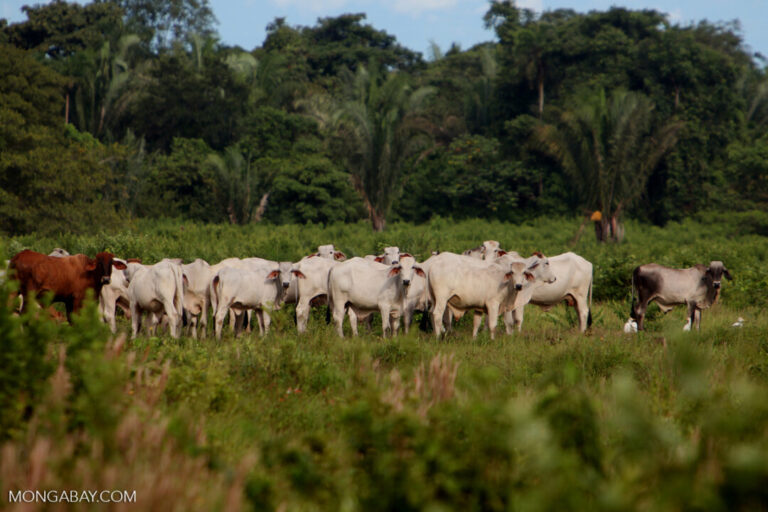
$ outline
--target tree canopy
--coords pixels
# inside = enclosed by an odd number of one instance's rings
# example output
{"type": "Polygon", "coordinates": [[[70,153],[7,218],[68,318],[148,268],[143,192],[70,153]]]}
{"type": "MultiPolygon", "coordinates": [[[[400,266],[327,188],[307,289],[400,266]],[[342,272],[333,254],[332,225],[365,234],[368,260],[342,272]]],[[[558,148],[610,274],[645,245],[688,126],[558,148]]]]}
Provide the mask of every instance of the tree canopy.
{"type": "Polygon", "coordinates": [[[108,219],[171,216],[210,222],[348,222],[369,218],[375,230],[384,228],[388,219],[426,221],[432,216],[516,219],[545,214],[580,214],[596,208],[615,223],[627,215],[660,224],[706,209],[747,209],[767,206],[765,128],[768,124],[768,78],[764,62],[745,49],[737,24],[703,22],[676,24],[659,11],[618,8],[584,13],[563,9],[535,13],[508,0],[491,2],[482,20],[498,38],[467,49],[433,47],[429,60],[401,44],[395,36],[368,23],[364,12],[319,18],[313,26],[298,26],[281,17],[270,22],[262,45],[247,49],[224,45],[208,0],[141,1],[101,0],[83,4],[60,0],[24,8],[27,19],[15,24],[0,20],[0,230],[10,234],[44,228],[53,231],[98,229],[83,212],[96,205],[108,219]]]}

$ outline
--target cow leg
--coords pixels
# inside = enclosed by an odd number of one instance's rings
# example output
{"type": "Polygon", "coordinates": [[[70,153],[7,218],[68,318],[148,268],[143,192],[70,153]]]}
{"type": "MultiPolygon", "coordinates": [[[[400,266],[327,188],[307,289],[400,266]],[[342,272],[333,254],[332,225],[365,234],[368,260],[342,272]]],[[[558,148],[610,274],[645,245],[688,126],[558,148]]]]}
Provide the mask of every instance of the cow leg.
{"type": "Polygon", "coordinates": [[[409,329],[413,319],[415,307],[414,306],[406,305],[403,318],[403,324],[404,332],[406,335],[409,333],[409,329]]]}
{"type": "Polygon", "coordinates": [[[136,338],[141,326],[141,311],[137,303],[131,302],[130,306],[132,327],[132,339],[136,338]]]}
{"type": "Polygon", "coordinates": [[[388,305],[383,305],[385,306],[380,305],[380,310],[382,321],[382,336],[386,338],[389,330],[390,336],[392,335],[391,319],[390,317],[391,313],[391,310],[388,305]]]}
{"type": "Polygon", "coordinates": [[[482,324],[483,320],[483,312],[475,310],[473,313],[473,329],[472,334],[473,338],[476,338],[482,324]]]}
{"type": "MultiPolygon", "coordinates": [[[[346,310],[348,315],[352,333],[353,336],[359,336],[358,326],[358,322],[360,318],[357,312],[350,307],[346,310]]],[[[365,317],[363,320],[365,321],[368,317],[365,317]]]]}
{"type": "Polygon", "coordinates": [[[263,324],[263,328],[264,336],[268,334],[271,322],[271,318],[267,310],[260,310],[259,314],[260,318],[260,330],[263,324]]]}
{"type": "Polygon", "coordinates": [[[206,296],[203,301],[202,311],[201,311],[200,315],[201,337],[205,338],[207,335],[208,313],[208,309],[210,304],[206,296]]]}
{"type": "MultiPolygon", "coordinates": [[[[246,333],[250,334],[252,331],[251,323],[252,325],[252,319],[254,312],[253,310],[249,310],[247,311],[247,315],[245,318],[245,329],[246,333]]],[[[263,326],[260,322],[259,327],[260,335],[263,334],[263,326]]],[[[257,316],[257,322],[259,319],[257,314],[257,316]]]]}
{"type": "Polygon", "coordinates": [[[243,332],[244,328],[243,322],[247,317],[247,311],[237,311],[231,308],[229,313],[235,317],[234,328],[234,334],[235,338],[239,337],[242,332],[243,332]]]}
{"type": "Polygon", "coordinates": [[[71,299],[65,299],[64,302],[65,307],[67,320],[70,325],[72,324],[72,313],[76,310],[75,305],[74,299],[69,298],[71,299]]]}
{"type": "Polygon", "coordinates": [[[440,338],[443,333],[444,329],[444,315],[446,312],[446,305],[443,301],[439,302],[436,301],[432,312],[433,328],[436,338],[440,338]]]}
{"type": "Polygon", "coordinates": [[[303,297],[301,297],[298,302],[296,307],[296,311],[297,331],[300,335],[306,331],[309,316],[310,312],[310,307],[309,300],[303,297]]]}
{"type": "MultiPolygon", "coordinates": [[[[343,332],[343,322],[346,308],[344,303],[339,304],[337,301],[333,301],[333,309],[332,314],[333,320],[336,325],[336,329],[339,337],[344,337],[343,332]]],[[[354,313],[350,312],[350,321],[352,322],[351,318],[354,313]]]]}
{"type": "Polygon", "coordinates": [[[522,332],[522,328],[524,317],[524,307],[522,306],[514,310],[505,312],[504,317],[504,321],[506,329],[506,334],[513,334],[515,327],[518,333],[522,332]]]}
{"type": "Polygon", "coordinates": [[[582,298],[578,298],[574,297],[574,306],[576,310],[579,320],[579,329],[582,334],[587,330],[588,326],[589,310],[589,306],[587,302],[582,298]]]}
{"type": "Polygon", "coordinates": [[[641,295],[635,305],[634,309],[634,313],[635,319],[637,323],[637,327],[638,331],[644,330],[644,318],[647,308],[649,302],[648,298],[641,295]]]}
{"type": "Polygon", "coordinates": [[[256,314],[259,331],[260,336],[265,335],[267,331],[267,327],[264,319],[267,314],[266,310],[260,309],[255,311],[256,314]]]}
{"type": "Polygon", "coordinates": [[[214,315],[214,324],[215,336],[217,340],[221,339],[224,321],[227,314],[227,307],[223,304],[220,301],[214,315]]]}
{"type": "Polygon", "coordinates": [[[700,325],[701,321],[702,311],[698,309],[696,309],[694,313],[695,317],[695,326],[696,330],[700,330],[700,325]]]}
{"type": "Polygon", "coordinates": [[[499,306],[492,304],[487,306],[488,316],[488,326],[492,341],[495,337],[495,333],[498,322],[499,312],[499,306]]]}
{"type": "Polygon", "coordinates": [[[179,323],[179,316],[172,301],[173,300],[165,300],[163,304],[164,311],[167,318],[168,323],[171,336],[175,339],[178,339],[179,335],[178,331],[179,323]]]}

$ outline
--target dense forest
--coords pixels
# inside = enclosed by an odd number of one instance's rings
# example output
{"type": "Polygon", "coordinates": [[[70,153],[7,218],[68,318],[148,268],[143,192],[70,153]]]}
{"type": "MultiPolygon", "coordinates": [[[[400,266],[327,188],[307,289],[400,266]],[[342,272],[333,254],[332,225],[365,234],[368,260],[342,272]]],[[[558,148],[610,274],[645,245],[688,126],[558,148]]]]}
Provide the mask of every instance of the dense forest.
{"type": "Polygon", "coordinates": [[[369,219],[375,231],[394,221],[427,222],[432,216],[510,221],[544,215],[588,216],[597,209],[608,232],[626,216],[661,225],[702,210],[748,210],[767,206],[768,198],[768,79],[765,58],[746,49],[735,24],[673,24],[662,12],[619,8],[581,13],[564,9],[535,13],[507,1],[491,2],[482,21],[495,32],[496,40],[467,49],[433,47],[429,57],[400,45],[395,37],[368,24],[364,13],[317,19],[315,26],[294,26],[281,17],[270,22],[262,47],[245,49],[222,44],[208,0],[99,0],[84,5],[62,1],[22,8],[28,20],[12,24],[0,19],[0,230],[7,234],[81,232],[109,229],[128,219],[168,217],[215,223],[333,223],[369,219]]]}

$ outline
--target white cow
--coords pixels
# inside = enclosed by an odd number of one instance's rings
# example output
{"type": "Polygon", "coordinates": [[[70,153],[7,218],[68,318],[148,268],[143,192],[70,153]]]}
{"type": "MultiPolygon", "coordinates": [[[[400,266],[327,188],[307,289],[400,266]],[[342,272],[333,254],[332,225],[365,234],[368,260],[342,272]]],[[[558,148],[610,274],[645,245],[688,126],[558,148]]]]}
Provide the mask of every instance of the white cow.
{"type": "Polygon", "coordinates": [[[384,336],[395,333],[399,325],[399,319],[405,310],[405,301],[407,289],[415,274],[424,275],[423,270],[415,264],[415,258],[402,256],[399,263],[390,265],[369,261],[362,258],[353,258],[337,265],[330,270],[328,279],[329,303],[339,336],[343,336],[343,321],[347,307],[351,311],[350,318],[353,334],[357,335],[357,317],[376,311],[380,312],[382,319],[382,331],[384,336]],[[394,318],[394,325],[390,323],[390,318],[394,318]]]}
{"type": "Polygon", "coordinates": [[[60,248],[55,248],[49,255],[49,256],[56,257],[65,257],[70,256],[70,253],[64,249],[60,248]]]}
{"type": "Polygon", "coordinates": [[[403,321],[405,333],[408,334],[414,315],[415,311],[421,311],[426,315],[429,310],[429,298],[427,290],[427,281],[426,277],[432,264],[435,260],[438,253],[433,253],[433,255],[425,261],[418,264],[424,273],[424,276],[415,273],[407,291],[406,300],[405,312],[403,321]]]}
{"type": "MultiPolygon", "coordinates": [[[[291,263],[281,264],[278,268],[262,267],[241,268],[227,267],[219,271],[213,280],[212,285],[214,300],[217,306],[214,314],[216,339],[220,339],[224,319],[230,309],[240,320],[248,310],[255,310],[259,320],[260,334],[264,335],[268,333],[271,321],[268,310],[275,310],[279,309],[284,290],[284,283],[291,281],[291,263]],[[286,277],[280,277],[284,272],[286,277]]],[[[235,325],[235,336],[239,335],[241,322],[237,321],[235,325]]]]}
{"type": "Polygon", "coordinates": [[[306,257],[293,265],[292,274],[296,277],[297,291],[297,303],[296,307],[297,329],[299,333],[305,333],[310,312],[311,305],[326,303],[328,293],[328,276],[331,269],[340,263],[332,259],[320,257],[306,257]]]}
{"type": "Polygon", "coordinates": [[[209,286],[215,274],[213,268],[209,263],[199,258],[191,263],[182,265],[183,278],[186,284],[184,296],[184,313],[186,316],[190,333],[193,337],[197,338],[197,328],[199,323],[204,338],[207,334],[208,310],[210,303],[210,293],[209,286]]]}
{"type": "MultiPolygon", "coordinates": [[[[117,307],[120,307],[126,314],[126,316],[130,316],[129,283],[123,271],[113,267],[109,284],[102,286],[99,297],[99,308],[103,321],[109,325],[112,333],[116,333],[116,315],[117,307]]],[[[114,258],[114,261],[119,261],[127,265],[125,260],[114,258]]]]}
{"type": "Polygon", "coordinates": [[[148,329],[155,326],[161,320],[163,313],[167,316],[172,337],[178,338],[182,320],[184,291],[183,276],[181,265],[168,262],[160,262],[154,265],[142,265],[138,263],[129,263],[124,273],[129,282],[128,291],[132,321],[132,338],[136,337],[141,325],[142,316],[145,312],[151,314],[147,325],[148,329]]]}
{"type": "MultiPolygon", "coordinates": [[[[461,254],[477,259],[488,260],[493,260],[508,253],[500,248],[500,242],[493,240],[485,240],[482,245],[465,251],[461,254]]],[[[518,257],[520,256],[513,252],[513,255],[518,257]]]]}
{"type": "Polygon", "coordinates": [[[346,259],[346,255],[340,251],[336,251],[333,244],[327,244],[318,246],[318,250],[315,254],[309,256],[317,256],[333,260],[342,261],[346,259]]]}
{"type": "Polygon", "coordinates": [[[427,286],[430,300],[433,305],[432,315],[435,334],[439,338],[444,330],[443,321],[446,308],[455,316],[460,317],[467,311],[474,311],[473,338],[476,336],[482,321],[482,314],[486,313],[488,317],[488,325],[492,340],[494,338],[499,314],[523,305],[519,302],[525,294],[519,293],[532,285],[536,278],[527,264],[523,261],[506,264],[484,261],[468,256],[445,253],[436,256],[429,269],[427,286]]]}
{"type": "MultiPolygon", "coordinates": [[[[592,322],[591,311],[593,276],[593,267],[591,263],[573,252],[569,252],[548,258],[548,267],[557,279],[552,283],[538,282],[526,292],[530,295],[530,300],[525,301],[539,306],[546,310],[564,301],[574,306],[579,318],[579,332],[585,332],[592,322]]],[[[524,315],[524,306],[505,313],[504,320],[507,334],[511,334],[515,328],[521,332],[524,315]]],[[[528,261],[544,256],[539,253],[534,254],[528,261]]]]}

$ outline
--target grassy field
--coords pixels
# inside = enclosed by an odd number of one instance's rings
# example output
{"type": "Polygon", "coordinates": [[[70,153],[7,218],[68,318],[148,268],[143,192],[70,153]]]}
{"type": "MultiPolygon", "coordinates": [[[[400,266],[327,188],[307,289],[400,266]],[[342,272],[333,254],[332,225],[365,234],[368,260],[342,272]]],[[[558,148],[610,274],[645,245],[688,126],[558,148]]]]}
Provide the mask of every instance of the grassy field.
{"type": "Polygon", "coordinates": [[[139,225],[121,234],[53,239],[11,239],[9,253],[26,246],[46,251],[58,245],[74,252],[112,249],[118,254],[153,261],[168,256],[217,258],[251,255],[294,260],[321,243],[333,242],[350,256],[371,253],[391,243],[422,256],[434,248],[459,251],[492,237],[520,253],[540,249],[551,255],[572,249],[595,263],[594,327],[584,336],[575,332],[575,315],[562,305],[548,312],[528,306],[523,334],[490,340],[486,331],[473,341],[467,318],[443,341],[418,331],[382,340],[379,324],[359,338],[338,338],[319,310],[312,316],[308,335],[296,336],[290,306],[274,314],[273,331],[266,337],[225,335],[223,340],[158,337],[126,341],[127,321],[120,322],[121,335],[111,339],[90,306],[72,328],[31,315],[15,318],[6,306],[0,307],[0,366],[1,504],[15,489],[136,489],[138,503],[122,510],[624,510],[763,510],[768,500],[768,321],[764,313],[768,249],[758,217],[751,228],[743,218],[690,222],[661,229],[628,224],[626,244],[598,247],[588,231],[574,247],[568,244],[580,222],[545,219],[526,226],[438,220],[427,226],[394,225],[386,234],[371,234],[365,226],[256,226],[243,229],[185,224],[139,225]],[[734,275],[733,283],[726,282],[721,303],[704,312],[701,332],[684,333],[682,308],[665,315],[652,307],[646,333],[625,334],[620,330],[629,312],[628,274],[635,265],[651,261],[682,266],[721,258],[734,275]],[[739,315],[746,319],[743,328],[730,327],[739,315]]]}

